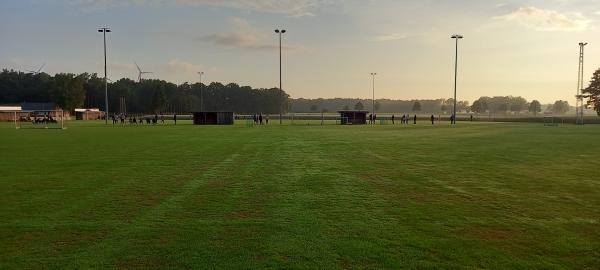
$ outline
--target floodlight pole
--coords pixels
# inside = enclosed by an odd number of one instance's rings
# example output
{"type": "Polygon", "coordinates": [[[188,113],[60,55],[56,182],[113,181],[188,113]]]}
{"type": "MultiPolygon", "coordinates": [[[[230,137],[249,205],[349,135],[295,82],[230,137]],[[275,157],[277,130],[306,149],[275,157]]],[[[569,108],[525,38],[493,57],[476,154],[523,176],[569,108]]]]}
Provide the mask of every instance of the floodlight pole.
{"type": "Polygon", "coordinates": [[[203,112],[204,112],[203,107],[203,90],[202,79],[202,75],[205,73],[203,72],[198,72],[198,73],[200,77],[200,82],[199,80],[200,84],[200,111],[203,112]]]}
{"type": "Polygon", "coordinates": [[[108,125],[109,108],[108,107],[108,93],[107,88],[108,90],[107,73],[107,59],[106,38],[106,33],[112,32],[109,28],[105,27],[98,29],[98,32],[102,32],[103,33],[104,43],[104,72],[105,92],[105,124],[108,125]]]}
{"type": "Polygon", "coordinates": [[[576,112],[576,124],[584,125],[584,104],[583,95],[584,75],[584,48],[588,43],[581,42],[579,45],[580,49],[579,58],[578,81],[577,90],[577,94],[576,99],[577,97],[576,112]]]}
{"type": "Polygon", "coordinates": [[[457,102],[457,79],[458,59],[458,40],[463,38],[463,36],[461,35],[454,35],[450,38],[455,39],[456,43],[455,52],[455,68],[454,89],[454,100],[452,120],[452,124],[456,124],[456,120],[457,114],[456,116],[457,102]]]}
{"type": "Polygon", "coordinates": [[[372,79],[372,107],[373,115],[375,115],[375,75],[376,77],[377,73],[371,73],[372,79]]]}
{"type": "Polygon", "coordinates": [[[282,34],[286,33],[286,30],[282,29],[282,30],[277,29],[276,28],[275,33],[279,34],[279,78],[280,84],[279,88],[280,92],[280,125],[282,125],[283,102],[283,98],[282,79],[282,34]]]}

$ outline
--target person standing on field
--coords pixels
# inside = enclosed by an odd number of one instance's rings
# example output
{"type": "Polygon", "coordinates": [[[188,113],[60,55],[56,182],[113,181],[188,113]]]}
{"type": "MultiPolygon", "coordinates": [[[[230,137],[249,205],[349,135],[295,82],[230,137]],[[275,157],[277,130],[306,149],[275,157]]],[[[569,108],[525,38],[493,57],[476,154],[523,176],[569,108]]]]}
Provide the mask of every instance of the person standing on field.
{"type": "Polygon", "coordinates": [[[262,114],[259,114],[259,119],[260,125],[263,125],[263,118],[262,114]]]}
{"type": "Polygon", "coordinates": [[[177,116],[175,113],[173,117],[174,123],[176,126],[177,124],[177,116]]]}
{"type": "Polygon", "coordinates": [[[391,118],[393,126],[395,123],[394,122],[395,118],[394,113],[391,118]]]}
{"type": "Polygon", "coordinates": [[[433,126],[434,124],[435,118],[433,114],[431,116],[431,122],[433,126]]]}
{"type": "Polygon", "coordinates": [[[415,113],[414,117],[413,121],[415,122],[412,124],[416,125],[417,121],[417,116],[415,113]]]}

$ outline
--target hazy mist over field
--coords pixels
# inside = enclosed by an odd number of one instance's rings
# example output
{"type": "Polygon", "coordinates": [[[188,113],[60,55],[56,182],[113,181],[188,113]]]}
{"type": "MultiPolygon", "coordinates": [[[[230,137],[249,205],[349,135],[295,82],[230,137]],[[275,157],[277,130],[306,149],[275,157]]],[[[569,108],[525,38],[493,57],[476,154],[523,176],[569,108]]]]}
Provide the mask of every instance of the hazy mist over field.
{"type": "Polygon", "coordinates": [[[102,35],[95,30],[105,25],[114,31],[108,35],[109,78],[116,80],[123,77],[137,78],[136,60],[144,70],[155,72],[146,76],[180,83],[198,81],[197,71],[205,71],[205,81],[229,82],[267,88],[278,86],[278,41],[273,29],[284,28],[283,88],[294,98],[342,97],[371,98],[371,72],[377,72],[376,98],[403,99],[425,99],[448,98],[452,96],[454,73],[454,42],[450,37],[454,32],[466,36],[459,44],[459,99],[471,101],[481,96],[515,95],[550,103],[560,98],[574,104],[577,76],[578,42],[587,42],[585,72],[586,85],[593,71],[600,67],[600,2],[591,0],[477,1],[392,1],[324,0],[246,1],[186,0],[178,1],[156,0],[72,0],[68,1],[7,0],[0,2],[0,34],[4,43],[0,47],[0,68],[24,70],[34,69],[46,61],[44,71],[51,74],[59,72],[103,72],[102,35]]]}

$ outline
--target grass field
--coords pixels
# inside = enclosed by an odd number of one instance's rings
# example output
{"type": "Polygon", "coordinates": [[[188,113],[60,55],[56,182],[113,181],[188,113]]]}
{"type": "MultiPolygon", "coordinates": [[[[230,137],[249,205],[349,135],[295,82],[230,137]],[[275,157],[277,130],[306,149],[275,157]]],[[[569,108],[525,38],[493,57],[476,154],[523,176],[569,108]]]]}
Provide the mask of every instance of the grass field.
{"type": "Polygon", "coordinates": [[[460,123],[456,128],[444,123],[433,127],[425,124],[414,126],[289,126],[247,127],[243,124],[221,127],[178,126],[106,127],[99,122],[69,123],[66,130],[15,130],[8,122],[0,125],[0,269],[51,268],[109,269],[164,268],[194,269],[205,268],[343,268],[390,268],[599,269],[600,262],[600,125],[545,127],[540,124],[510,124],[460,123]]]}

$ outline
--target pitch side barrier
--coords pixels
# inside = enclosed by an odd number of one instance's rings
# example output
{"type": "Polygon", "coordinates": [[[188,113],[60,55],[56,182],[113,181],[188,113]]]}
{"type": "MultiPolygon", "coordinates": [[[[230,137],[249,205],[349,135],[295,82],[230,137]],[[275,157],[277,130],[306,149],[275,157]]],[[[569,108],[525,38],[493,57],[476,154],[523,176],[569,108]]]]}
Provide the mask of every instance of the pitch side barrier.
{"type": "MultiPolygon", "coordinates": [[[[559,118],[562,124],[576,124],[576,116],[556,116],[540,115],[536,117],[526,116],[521,117],[515,116],[473,115],[472,122],[479,122],[520,123],[535,123],[544,124],[546,118],[550,117],[559,118]]],[[[339,125],[341,120],[340,116],[331,115],[325,115],[287,114],[282,117],[283,123],[289,125],[321,125],[321,121],[325,125],[339,125]]],[[[392,117],[388,115],[384,116],[378,116],[375,125],[392,125],[392,117]]],[[[439,123],[450,122],[450,115],[442,115],[434,114],[435,124],[439,123]]],[[[584,124],[600,124],[600,117],[596,116],[586,116],[584,120],[584,124]]],[[[431,114],[427,115],[417,115],[417,123],[431,122],[431,114]]],[[[458,122],[471,122],[471,115],[460,115],[456,118],[458,122]]],[[[253,120],[253,115],[236,115],[235,120],[253,120]]],[[[269,115],[270,124],[279,124],[279,115],[269,115]]],[[[395,114],[394,124],[400,124],[402,114],[399,115],[395,114]]],[[[412,125],[414,113],[409,119],[409,123],[412,125]]]]}
{"type": "MultiPolygon", "coordinates": [[[[576,124],[576,116],[550,116],[543,115],[536,117],[500,116],[473,115],[473,121],[484,122],[504,122],[508,123],[512,122],[517,123],[538,123],[543,124],[547,118],[552,117],[561,119],[561,124],[576,124]]],[[[587,116],[583,119],[585,124],[600,124],[600,117],[596,116],[587,116]]],[[[458,116],[456,121],[470,121],[470,116],[458,116]]]]}

